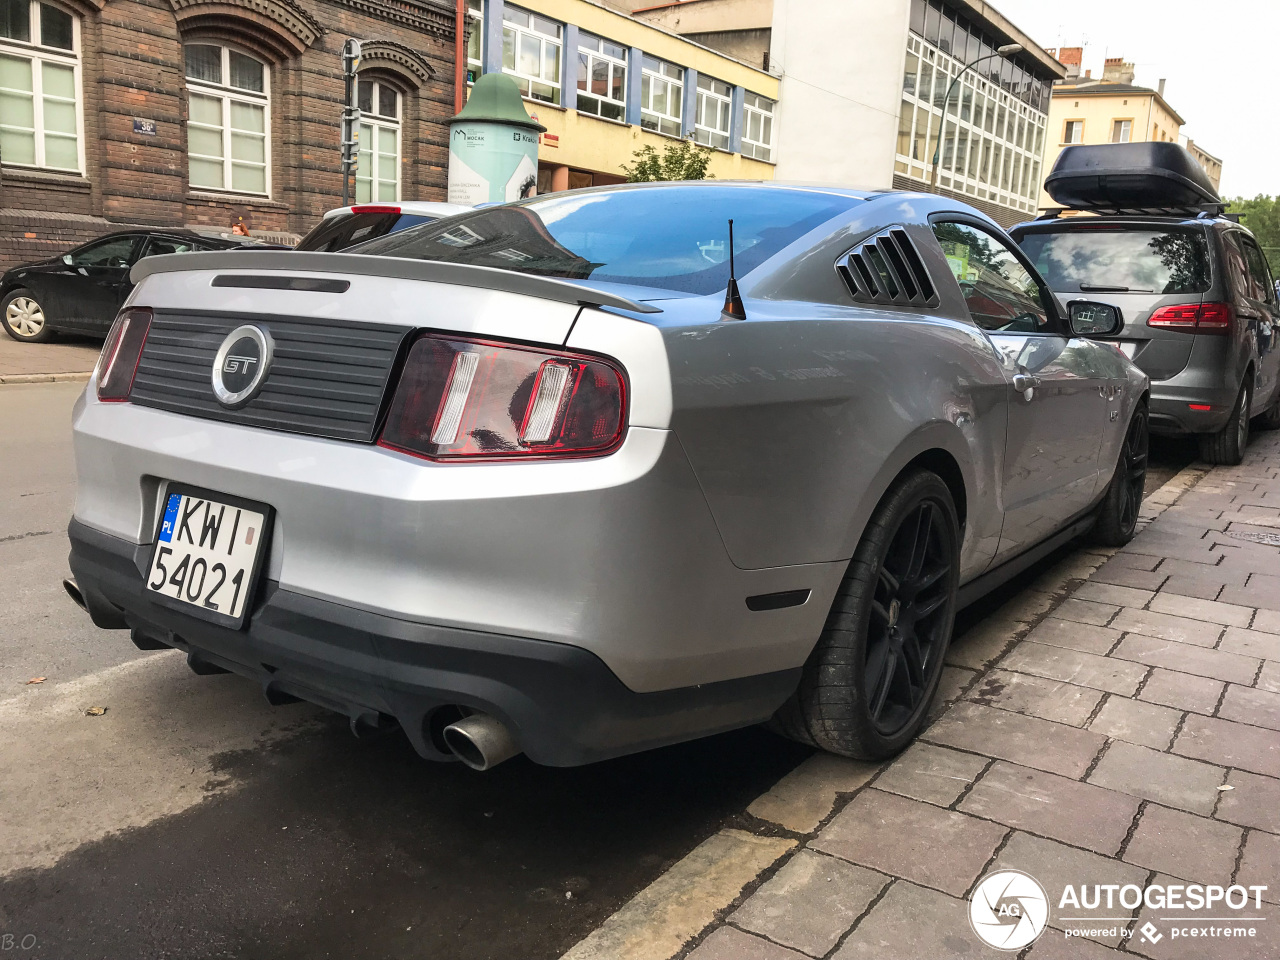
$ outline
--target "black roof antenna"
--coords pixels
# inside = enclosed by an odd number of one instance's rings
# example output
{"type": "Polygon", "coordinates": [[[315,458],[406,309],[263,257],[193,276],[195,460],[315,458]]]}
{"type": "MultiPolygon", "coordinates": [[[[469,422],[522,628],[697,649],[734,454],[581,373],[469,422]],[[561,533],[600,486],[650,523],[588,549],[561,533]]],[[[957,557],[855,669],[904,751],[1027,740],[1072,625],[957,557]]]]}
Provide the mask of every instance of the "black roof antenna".
{"type": "Polygon", "coordinates": [[[729,247],[730,277],[726,293],[725,302],[722,311],[722,319],[746,320],[745,309],[740,294],[736,278],[734,259],[733,220],[729,218],[729,247]]]}

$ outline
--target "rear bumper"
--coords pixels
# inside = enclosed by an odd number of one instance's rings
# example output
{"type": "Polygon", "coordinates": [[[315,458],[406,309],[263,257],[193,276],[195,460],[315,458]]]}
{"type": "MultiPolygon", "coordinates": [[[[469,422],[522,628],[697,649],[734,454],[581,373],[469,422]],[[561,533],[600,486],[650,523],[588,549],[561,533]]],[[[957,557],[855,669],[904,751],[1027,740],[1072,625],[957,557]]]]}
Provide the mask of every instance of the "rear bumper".
{"type": "Polygon", "coordinates": [[[1236,363],[1234,339],[1228,337],[1196,336],[1188,364],[1177,375],[1165,380],[1151,380],[1150,426],[1153,432],[1164,434],[1186,434],[1213,433],[1223,428],[1229,418],[1237,397],[1245,365],[1236,363]],[[1190,404],[1209,405],[1211,409],[1206,411],[1191,409],[1190,404]]]}
{"type": "Polygon", "coordinates": [[[413,622],[306,596],[265,581],[243,632],[217,626],[151,602],[144,592],[144,572],[151,548],[100,532],[73,519],[69,531],[72,568],[95,623],[104,627],[127,627],[186,651],[194,668],[204,664],[226,669],[258,682],[272,703],[302,698],[350,716],[354,727],[396,719],[422,756],[446,758],[432,738],[432,725],[442,707],[462,706],[490,713],[506,723],[529,758],[546,765],[573,766],[716,733],[766,720],[796,688],[800,668],[650,693],[632,692],[594,653],[568,644],[413,622]]]}

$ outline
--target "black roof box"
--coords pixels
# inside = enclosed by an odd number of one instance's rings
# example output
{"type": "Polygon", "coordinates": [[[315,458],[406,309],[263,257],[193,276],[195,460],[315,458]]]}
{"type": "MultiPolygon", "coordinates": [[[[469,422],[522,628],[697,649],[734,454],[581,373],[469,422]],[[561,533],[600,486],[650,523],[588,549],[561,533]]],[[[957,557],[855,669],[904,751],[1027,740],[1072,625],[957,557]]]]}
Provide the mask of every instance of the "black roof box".
{"type": "Polygon", "coordinates": [[[1221,201],[1201,166],[1186,149],[1173,142],[1138,142],[1069,146],[1063,149],[1045,182],[1045,189],[1054,201],[1068,208],[1101,212],[1199,212],[1207,205],[1222,206],[1221,201]]]}

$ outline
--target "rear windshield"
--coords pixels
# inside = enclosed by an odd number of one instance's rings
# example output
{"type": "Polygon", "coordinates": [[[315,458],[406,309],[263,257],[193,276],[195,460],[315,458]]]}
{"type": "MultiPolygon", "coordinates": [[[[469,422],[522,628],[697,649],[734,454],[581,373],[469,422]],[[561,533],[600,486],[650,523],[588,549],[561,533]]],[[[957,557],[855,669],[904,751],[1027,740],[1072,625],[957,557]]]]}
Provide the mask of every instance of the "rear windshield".
{"type": "Polygon", "coordinates": [[[344,250],[350,246],[423,224],[433,222],[438,218],[430,216],[390,213],[345,213],[324,218],[298,245],[295,249],[299,251],[314,251],[331,252],[344,250]]]}
{"type": "Polygon", "coordinates": [[[1192,229],[1114,228],[1064,224],[1061,230],[1027,232],[1020,237],[1019,243],[1055,292],[1124,292],[1166,294],[1204,293],[1209,288],[1210,274],[1206,242],[1203,233],[1192,229]]]}
{"type": "Polygon", "coordinates": [[[801,236],[860,201],[852,197],[812,190],[730,185],[684,185],[576,194],[554,194],[517,204],[488,207],[361,245],[350,252],[487,266],[537,275],[641,285],[704,295],[724,290],[728,279],[728,220],[733,218],[737,276],[742,276],[801,236]]]}

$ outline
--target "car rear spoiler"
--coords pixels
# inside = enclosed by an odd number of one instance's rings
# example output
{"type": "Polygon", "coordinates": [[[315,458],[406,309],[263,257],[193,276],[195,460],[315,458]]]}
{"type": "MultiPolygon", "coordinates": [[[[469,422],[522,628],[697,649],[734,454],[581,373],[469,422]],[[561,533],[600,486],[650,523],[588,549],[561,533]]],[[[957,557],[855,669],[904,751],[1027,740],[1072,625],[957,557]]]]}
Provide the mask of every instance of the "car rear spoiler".
{"type": "Polygon", "coordinates": [[[135,284],[152,275],[161,273],[220,270],[282,271],[411,279],[496,290],[560,302],[617,309],[644,314],[662,313],[661,308],[565,280],[487,267],[434,261],[343,253],[276,251],[225,251],[173,254],[143,258],[133,266],[129,277],[135,284]]]}

